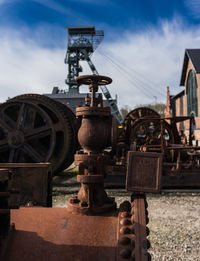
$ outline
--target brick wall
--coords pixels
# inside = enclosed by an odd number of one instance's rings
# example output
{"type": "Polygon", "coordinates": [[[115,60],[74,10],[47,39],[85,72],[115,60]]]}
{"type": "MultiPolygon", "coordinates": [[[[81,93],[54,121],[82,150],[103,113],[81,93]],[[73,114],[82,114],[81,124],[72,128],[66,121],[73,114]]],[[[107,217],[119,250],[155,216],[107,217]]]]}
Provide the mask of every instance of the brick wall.
{"type": "MultiPolygon", "coordinates": [[[[189,72],[191,69],[194,70],[194,68],[190,60],[189,60],[187,69],[186,73],[185,86],[185,95],[182,96],[177,98],[176,101],[176,116],[187,116],[187,80],[189,72]]],[[[200,74],[196,74],[197,86],[198,107],[198,117],[195,117],[196,128],[194,132],[195,138],[195,139],[200,141],[200,74]]],[[[187,120],[182,123],[178,123],[177,126],[179,131],[182,130],[184,130],[186,136],[190,135],[189,134],[189,120],[187,120]]]]}

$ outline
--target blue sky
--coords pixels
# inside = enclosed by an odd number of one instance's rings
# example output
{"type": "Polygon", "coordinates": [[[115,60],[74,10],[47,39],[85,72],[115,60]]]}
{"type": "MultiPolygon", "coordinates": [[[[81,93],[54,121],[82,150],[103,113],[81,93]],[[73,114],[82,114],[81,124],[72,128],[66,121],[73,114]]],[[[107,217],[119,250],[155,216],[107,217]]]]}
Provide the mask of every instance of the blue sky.
{"type": "MultiPolygon", "coordinates": [[[[51,92],[53,85],[66,88],[64,81],[66,77],[67,68],[63,61],[65,56],[67,44],[67,35],[66,26],[88,26],[93,25],[98,29],[104,30],[105,34],[104,40],[92,58],[100,74],[110,75],[113,79],[111,90],[113,95],[118,94],[119,106],[127,105],[133,107],[139,104],[157,101],[165,101],[166,86],[170,86],[171,92],[176,93],[181,90],[179,82],[185,48],[200,48],[200,0],[170,0],[166,1],[152,0],[99,0],[4,0],[0,0],[0,67],[1,71],[0,82],[2,93],[1,101],[19,94],[30,92],[51,92]]],[[[89,74],[89,68],[84,64],[84,72],[89,74]]]]}
{"type": "Polygon", "coordinates": [[[40,39],[43,40],[45,35],[49,41],[48,44],[52,46],[59,43],[63,45],[66,32],[62,29],[66,26],[88,26],[93,25],[104,29],[106,36],[106,41],[113,40],[113,37],[121,37],[125,31],[129,31],[136,32],[141,31],[145,31],[152,27],[155,27],[159,30],[160,21],[165,20],[171,21],[176,17],[182,18],[187,26],[199,25],[200,11],[196,14],[196,8],[200,6],[197,0],[186,1],[182,0],[170,0],[166,1],[154,0],[123,0],[125,1],[117,0],[25,0],[0,0],[0,26],[12,28],[17,30],[21,30],[21,28],[26,28],[29,36],[34,38],[37,30],[42,27],[49,28],[40,39]],[[54,41],[56,36],[58,42],[54,41]]]}

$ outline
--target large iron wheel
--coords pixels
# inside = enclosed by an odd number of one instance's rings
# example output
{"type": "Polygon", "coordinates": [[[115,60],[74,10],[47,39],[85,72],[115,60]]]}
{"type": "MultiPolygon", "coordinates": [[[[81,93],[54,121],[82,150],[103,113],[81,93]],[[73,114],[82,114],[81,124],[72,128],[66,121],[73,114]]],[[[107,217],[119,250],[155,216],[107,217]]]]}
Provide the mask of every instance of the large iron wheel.
{"type": "Polygon", "coordinates": [[[130,139],[131,143],[135,141],[137,145],[161,145],[162,136],[163,134],[163,141],[169,143],[174,143],[174,137],[171,129],[169,124],[167,122],[163,121],[163,132],[162,134],[161,128],[161,124],[160,120],[142,119],[138,119],[135,123],[130,133],[130,139]]]}
{"type": "Polygon", "coordinates": [[[19,101],[30,102],[36,105],[44,111],[48,115],[51,120],[55,134],[55,144],[53,152],[49,160],[52,164],[54,173],[61,171],[65,169],[72,164],[74,158],[74,154],[76,149],[75,146],[74,137],[76,131],[75,122],[75,116],[72,111],[68,108],[64,109],[64,105],[61,104],[45,96],[36,94],[25,94],[13,98],[12,101],[19,101]]]}
{"type": "Polygon", "coordinates": [[[53,127],[52,122],[47,113],[46,113],[40,108],[35,104],[29,102],[17,101],[19,102],[12,101],[1,104],[0,106],[0,162],[7,162],[11,163],[16,162],[48,162],[52,155],[55,145],[55,132],[53,127]]]}
{"type": "Polygon", "coordinates": [[[125,140],[126,143],[129,147],[133,140],[133,134],[132,134],[134,126],[136,123],[138,119],[147,118],[160,118],[160,115],[155,111],[154,110],[147,107],[141,107],[137,108],[128,113],[124,120],[123,125],[125,140]]]}

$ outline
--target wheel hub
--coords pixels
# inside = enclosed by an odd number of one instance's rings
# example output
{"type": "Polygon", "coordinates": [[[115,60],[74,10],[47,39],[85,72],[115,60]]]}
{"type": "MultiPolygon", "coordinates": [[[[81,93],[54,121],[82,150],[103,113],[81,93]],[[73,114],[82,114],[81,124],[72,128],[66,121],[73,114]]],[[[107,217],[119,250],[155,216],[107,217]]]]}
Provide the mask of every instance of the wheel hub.
{"type": "Polygon", "coordinates": [[[7,138],[8,143],[10,147],[14,148],[18,148],[22,146],[24,142],[24,135],[22,131],[16,130],[11,130],[13,131],[9,131],[7,138]]]}

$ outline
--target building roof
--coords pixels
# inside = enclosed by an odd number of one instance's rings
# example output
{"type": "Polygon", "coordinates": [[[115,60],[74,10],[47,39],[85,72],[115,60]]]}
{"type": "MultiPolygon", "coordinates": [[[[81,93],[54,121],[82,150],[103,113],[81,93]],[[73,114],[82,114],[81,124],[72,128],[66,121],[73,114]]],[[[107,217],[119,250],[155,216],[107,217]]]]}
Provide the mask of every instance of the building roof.
{"type": "Polygon", "coordinates": [[[177,94],[173,96],[170,96],[170,100],[175,100],[184,95],[185,93],[185,91],[183,90],[177,94]]]}
{"type": "Polygon", "coordinates": [[[95,27],[93,26],[89,26],[87,27],[67,27],[68,31],[68,34],[71,35],[80,35],[84,34],[85,35],[95,35],[95,27]]]}
{"type": "Polygon", "coordinates": [[[196,72],[196,73],[200,73],[200,49],[186,49],[185,52],[184,58],[182,71],[180,83],[180,86],[184,86],[186,75],[188,63],[188,62],[190,58],[190,62],[191,61],[196,72]]]}

